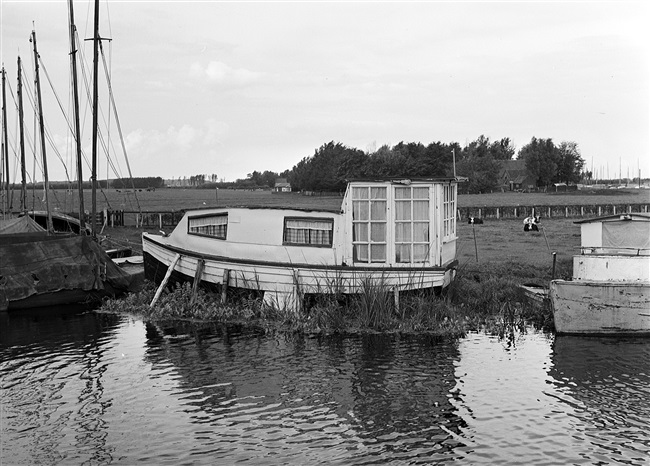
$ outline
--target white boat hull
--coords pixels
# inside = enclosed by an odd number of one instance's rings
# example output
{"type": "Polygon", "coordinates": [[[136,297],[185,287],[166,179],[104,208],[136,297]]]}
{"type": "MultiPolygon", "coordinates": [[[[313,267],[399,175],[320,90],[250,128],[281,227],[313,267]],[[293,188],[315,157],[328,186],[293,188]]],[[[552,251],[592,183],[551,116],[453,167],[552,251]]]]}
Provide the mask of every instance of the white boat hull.
{"type": "Polygon", "coordinates": [[[646,282],[627,282],[574,280],[576,281],[553,280],[550,284],[550,295],[554,317],[556,333],[575,334],[650,334],[650,284],[646,282]]]}
{"type": "Polygon", "coordinates": [[[288,307],[295,310],[300,308],[299,297],[305,294],[353,294],[361,292],[367,286],[378,285],[394,292],[421,289],[446,287],[451,281],[455,272],[456,260],[442,267],[355,267],[320,264],[306,264],[271,262],[230,258],[203,254],[178,248],[159,241],[155,235],[143,235],[143,249],[146,277],[157,282],[174,260],[176,254],[181,255],[174,268],[173,275],[178,280],[190,281],[194,280],[199,261],[204,259],[204,266],[200,279],[204,284],[263,291],[265,302],[282,308],[288,307]]]}

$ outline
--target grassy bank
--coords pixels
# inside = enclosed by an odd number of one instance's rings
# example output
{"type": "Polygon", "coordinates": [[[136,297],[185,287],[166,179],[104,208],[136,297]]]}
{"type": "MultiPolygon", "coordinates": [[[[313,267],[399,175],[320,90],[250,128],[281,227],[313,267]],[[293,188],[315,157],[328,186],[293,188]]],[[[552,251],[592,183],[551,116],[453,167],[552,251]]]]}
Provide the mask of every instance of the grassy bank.
{"type": "MultiPolygon", "coordinates": [[[[500,266],[461,267],[454,282],[442,296],[437,296],[431,291],[401,294],[399,308],[395,307],[392,293],[388,287],[366,285],[360,294],[352,296],[321,295],[303,311],[297,312],[265,305],[260,299],[240,296],[222,303],[219,295],[200,290],[192,300],[191,284],[179,285],[163,293],[155,306],[149,307],[156,290],[149,281],[141,292],[131,294],[124,298],[105,301],[100,310],[104,312],[125,312],[139,315],[148,320],[157,321],[175,320],[245,325],[259,328],[265,331],[280,331],[313,334],[378,332],[424,333],[443,338],[457,338],[469,332],[481,330],[501,336],[521,330],[530,325],[546,330],[553,330],[553,322],[550,310],[528,306],[518,285],[525,282],[542,282],[546,280],[544,273],[515,263],[505,263],[500,266]]],[[[569,272],[565,263],[558,265],[561,274],[569,272]]]]}
{"type": "MultiPolygon", "coordinates": [[[[400,310],[394,309],[392,294],[387,290],[375,289],[344,301],[337,299],[323,299],[317,302],[306,312],[299,315],[279,309],[268,308],[255,300],[234,300],[223,306],[218,298],[202,292],[194,304],[190,305],[189,288],[180,288],[165,294],[154,308],[148,308],[154,293],[153,285],[123,301],[107,301],[102,308],[106,311],[140,313],[144,318],[154,320],[177,319],[203,320],[251,325],[266,329],[279,329],[309,333],[355,331],[410,332],[425,332],[442,336],[459,336],[469,331],[483,329],[496,334],[502,334],[530,323],[540,328],[553,329],[553,324],[550,310],[539,311],[527,306],[518,285],[528,283],[547,285],[553,273],[553,252],[556,256],[555,277],[570,277],[572,256],[579,251],[580,239],[579,227],[573,223],[573,219],[551,218],[542,220],[540,232],[524,232],[521,220],[486,220],[484,224],[475,225],[459,222],[457,226],[457,254],[459,265],[457,277],[445,296],[437,297],[427,294],[400,296],[400,310]]],[[[143,229],[117,227],[105,229],[108,240],[117,245],[132,247],[136,253],[141,251],[141,234],[143,229]]],[[[156,228],[147,230],[157,233],[156,228]]]]}
{"type": "MultiPolygon", "coordinates": [[[[317,300],[308,311],[300,314],[267,307],[257,300],[240,298],[221,305],[219,297],[201,291],[195,303],[190,305],[190,288],[186,286],[164,293],[156,306],[148,308],[156,289],[150,283],[144,290],[125,299],[105,302],[102,310],[110,312],[130,312],[142,315],[144,319],[161,320],[183,319],[252,325],[260,328],[313,333],[376,331],[387,332],[426,333],[448,337],[456,337],[473,330],[483,330],[502,335],[530,324],[551,331],[553,324],[550,309],[540,310],[527,305],[518,285],[529,283],[546,286],[553,275],[552,252],[556,253],[555,278],[571,277],[572,257],[578,250],[580,239],[579,227],[567,219],[550,219],[541,223],[542,229],[537,232],[523,232],[523,224],[516,220],[487,221],[480,225],[458,224],[457,254],[459,265],[457,276],[445,296],[437,297],[430,293],[401,295],[399,311],[393,307],[392,292],[369,286],[366,293],[344,300],[337,297],[317,300]]],[[[135,247],[139,245],[141,230],[116,228],[107,231],[110,237],[122,235],[121,243],[127,242],[135,247]]]]}

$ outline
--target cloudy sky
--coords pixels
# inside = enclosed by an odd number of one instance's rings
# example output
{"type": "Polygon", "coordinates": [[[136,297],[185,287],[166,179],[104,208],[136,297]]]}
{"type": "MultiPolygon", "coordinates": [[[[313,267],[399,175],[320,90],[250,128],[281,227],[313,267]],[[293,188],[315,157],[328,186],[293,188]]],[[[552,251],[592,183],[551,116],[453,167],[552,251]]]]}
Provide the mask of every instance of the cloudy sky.
{"type": "MultiPolygon", "coordinates": [[[[509,136],[518,150],[534,137],[577,142],[588,167],[616,178],[621,173],[650,177],[650,2],[332,2],[102,1],[100,35],[113,39],[104,45],[111,67],[113,94],[133,176],[178,177],[213,173],[228,181],[244,177],[253,170],[282,172],[331,140],[364,150],[404,142],[459,142],[462,146],[483,134],[493,140],[509,136]]],[[[33,82],[33,61],[29,35],[35,27],[39,53],[64,110],[69,108],[68,10],[65,1],[1,0],[1,56],[14,95],[17,57],[20,53],[29,80],[33,82]]],[[[42,84],[50,134],[60,153],[49,154],[51,179],[65,179],[59,158],[70,163],[68,133],[49,83],[42,84]]],[[[92,13],[89,2],[75,2],[76,25],[82,40],[92,36],[92,13]]],[[[9,93],[8,117],[10,137],[15,139],[15,110],[9,93]]],[[[84,57],[92,57],[92,42],[85,42],[84,57]]],[[[123,175],[127,172],[123,159],[114,162],[123,175]]],[[[105,162],[100,162],[100,177],[105,177],[105,162]]],[[[31,116],[26,127],[33,133],[31,116]]]]}

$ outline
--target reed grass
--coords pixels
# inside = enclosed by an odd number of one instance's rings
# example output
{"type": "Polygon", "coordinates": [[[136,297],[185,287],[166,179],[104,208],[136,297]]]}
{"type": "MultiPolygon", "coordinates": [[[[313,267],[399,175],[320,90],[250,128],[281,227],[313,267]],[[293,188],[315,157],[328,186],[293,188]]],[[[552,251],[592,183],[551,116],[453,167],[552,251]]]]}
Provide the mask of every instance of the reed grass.
{"type": "MultiPolygon", "coordinates": [[[[322,293],[299,294],[304,305],[300,312],[265,304],[260,293],[234,293],[226,303],[221,303],[221,296],[201,289],[193,300],[191,283],[177,284],[163,293],[154,307],[148,306],[156,290],[154,284],[147,281],[143,289],[120,299],[108,299],[103,302],[100,311],[106,312],[139,314],[142,318],[158,321],[181,320],[242,324],[261,328],[313,334],[345,332],[380,332],[425,333],[444,338],[456,338],[473,331],[482,331],[509,339],[516,333],[524,331],[528,325],[548,331],[554,330],[551,310],[527,305],[520,284],[527,283],[543,284],[548,282],[549,275],[546,270],[540,270],[515,263],[505,263],[496,266],[478,265],[460,267],[456,277],[441,295],[432,289],[400,293],[399,307],[396,306],[393,291],[384,277],[360,277],[360,293],[353,295],[343,295],[336,284],[329,283],[322,293]]],[[[571,274],[569,260],[556,265],[556,276],[571,274]]]]}

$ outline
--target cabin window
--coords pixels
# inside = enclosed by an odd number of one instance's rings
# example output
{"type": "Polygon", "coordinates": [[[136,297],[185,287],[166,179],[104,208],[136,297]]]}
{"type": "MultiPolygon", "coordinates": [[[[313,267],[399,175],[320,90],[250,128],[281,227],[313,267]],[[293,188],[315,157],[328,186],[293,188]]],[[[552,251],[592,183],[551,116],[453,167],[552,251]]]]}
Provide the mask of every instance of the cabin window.
{"type": "Polygon", "coordinates": [[[288,245],[293,245],[325,247],[331,247],[333,242],[333,219],[305,218],[292,218],[286,217],[284,223],[283,244],[288,245]]]}
{"type": "Polygon", "coordinates": [[[430,192],[428,187],[395,187],[395,262],[401,263],[426,262],[430,249],[429,237],[430,223],[429,202],[430,192]]]}
{"type": "Polygon", "coordinates": [[[445,241],[456,238],[456,192],[455,185],[450,184],[448,185],[443,185],[443,240],[445,241]]]}
{"type": "Polygon", "coordinates": [[[375,263],[386,263],[387,238],[387,187],[352,187],[353,225],[353,258],[354,262],[375,263]]]}
{"type": "Polygon", "coordinates": [[[219,214],[217,215],[212,214],[208,215],[205,215],[188,218],[188,233],[202,236],[206,236],[225,240],[227,235],[228,218],[228,214],[219,214]]]}

